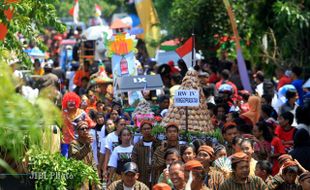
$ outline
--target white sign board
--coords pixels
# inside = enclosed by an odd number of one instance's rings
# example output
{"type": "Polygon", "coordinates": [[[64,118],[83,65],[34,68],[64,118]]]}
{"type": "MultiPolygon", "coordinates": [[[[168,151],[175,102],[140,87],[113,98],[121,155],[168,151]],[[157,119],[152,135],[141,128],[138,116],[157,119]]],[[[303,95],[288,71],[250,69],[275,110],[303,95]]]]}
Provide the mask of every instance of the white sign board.
{"type": "Polygon", "coordinates": [[[174,105],[177,106],[190,106],[194,107],[195,106],[199,106],[199,91],[197,90],[178,90],[175,92],[174,101],[174,105]]]}

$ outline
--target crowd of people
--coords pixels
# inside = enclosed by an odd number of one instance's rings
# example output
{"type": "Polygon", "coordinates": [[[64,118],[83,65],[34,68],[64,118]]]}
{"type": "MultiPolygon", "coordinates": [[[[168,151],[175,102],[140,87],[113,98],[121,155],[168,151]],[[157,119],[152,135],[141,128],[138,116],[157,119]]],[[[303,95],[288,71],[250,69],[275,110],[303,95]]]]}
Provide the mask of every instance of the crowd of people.
{"type": "MultiPolygon", "coordinates": [[[[61,108],[63,112],[64,125],[61,129],[62,135],[61,154],[66,157],[81,160],[95,169],[100,179],[106,182],[107,189],[114,190],[125,189],[145,190],[149,189],[158,190],[172,189],[177,190],[196,190],[213,189],[218,190],[251,189],[289,190],[310,189],[310,163],[307,159],[310,155],[310,106],[309,102],[310,86],[305,85],[305,81],[302,76],[303,69],[299,67],[285,68],[278,68],[275,73],[276,77],[269,80],[261,69],[254,69],[249,72],[253,87],[253,93],[243,89],[237,67],[237,63],[233,61],[212,59],[198,61],[194,68],[198,73],[206,100],[213,128],[221,130],[224,141],[217,139],[207,140],[197,138],[190,142],[180,142],[179,136],[181,131],[177,123],[171,122],[164,126],[165,130],[164,141],[151,131],[156,125],[148,120],[142,121],[137,131],[132,129],[136,122],[129,111],[124,110],[127,104],[124,99],[115,98],[113,94],[113,84],[109,81],[93,83],[91,77],[95,72],[90,69],[90,63],[86,62],[66,73],[60,69],[57,60],[46,63],[43,70],[38,59],[34,63],[35,67],[34,74],[43,76],[43,87],[54,86],[59,92],[64,94],[61,100],[61,108]]],[[[158,66],[152,61],[141,63],[144,70],[142,74],[160,74],[164,84],[163,90],[143,91],[143,98],[159,108],[154,112],[158,122],[167,115],[167,110],[173,103],[173,97],[175,92],[180,86],[188,69],[181,59],[178,63],[171,63],[158,66]]],[[[100,188],[85,183],[85,188],[100,188]]],[[[111,75],[110,71],[106,68],[107,76],[111,75]]]]}

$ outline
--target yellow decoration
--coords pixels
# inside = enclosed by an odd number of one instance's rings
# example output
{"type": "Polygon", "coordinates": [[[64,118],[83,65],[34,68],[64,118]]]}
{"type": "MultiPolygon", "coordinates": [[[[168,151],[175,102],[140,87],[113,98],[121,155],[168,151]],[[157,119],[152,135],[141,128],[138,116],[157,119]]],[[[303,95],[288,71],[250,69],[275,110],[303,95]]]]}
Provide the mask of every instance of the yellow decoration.
{"type": "Polygon", "coordinates": [[[131,38],[127,38],[125,34],[117,34],[114,39],[109,42],[107,48],[108,46],[108,55],[112,55],[114,54],[121,55],[125,55],[135,50],[134,44],[135,44],[133,39],[131,38]]]}

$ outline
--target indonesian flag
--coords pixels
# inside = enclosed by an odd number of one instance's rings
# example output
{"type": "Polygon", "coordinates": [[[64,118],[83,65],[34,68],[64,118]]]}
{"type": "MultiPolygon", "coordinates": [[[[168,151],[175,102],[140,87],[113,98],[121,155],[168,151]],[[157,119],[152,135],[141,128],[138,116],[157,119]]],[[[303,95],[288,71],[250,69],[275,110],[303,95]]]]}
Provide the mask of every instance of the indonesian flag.
{"type": "Polygon", "coordinates": [[[193,64],[192,66],[192,57],[195,57],[194,58],[194,62],[193,62],[195,65],[195,59],[196,57],[195,48],[193,52],[193,38],[194,37],[191,37],[180,47],[176,49],[176,53],[179,55],[181,59],[183,59],[187,66],[187,68],[190,68],[194,66],[193,64]],[[195,55],[193,56],[192,53],[193,53],[195,55]]]}
{"type": "Polygon", "coordinates": [[[78,0],[75,0],[75,4],[74,7],[72,7],[69,11],[69,13],[72,17],[73,15],[73,20],[75,24],[78,24],[79,16],[79,7],[78,0]]]}
{"type": "Polygon", "coordinates": [[[95,17],[100,17],[102,13],[101,10],[100,6],[96,4],[95,5],[95,17]]]}

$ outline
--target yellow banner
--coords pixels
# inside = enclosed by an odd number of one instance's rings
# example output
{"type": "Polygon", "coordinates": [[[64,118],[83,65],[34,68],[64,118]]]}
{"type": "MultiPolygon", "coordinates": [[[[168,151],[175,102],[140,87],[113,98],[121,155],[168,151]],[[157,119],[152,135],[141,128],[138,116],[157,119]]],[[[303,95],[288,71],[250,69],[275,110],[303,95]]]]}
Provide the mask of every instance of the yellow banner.
{"type": "Polygon", "coordinates": [[[152,0],[136,0],[135,5],[138,15],[140,19],[141,25],[144,31],[143,35],[137,36],[145,40],[147,49],[149,56],[154,57],[156,48],[156,47],[153,46],[158,43],[160,40],[160,34],[159,19],[157,13],[153,4],[152,0]]]}

